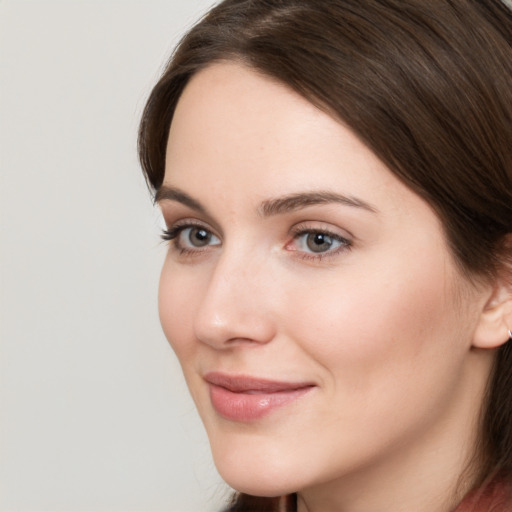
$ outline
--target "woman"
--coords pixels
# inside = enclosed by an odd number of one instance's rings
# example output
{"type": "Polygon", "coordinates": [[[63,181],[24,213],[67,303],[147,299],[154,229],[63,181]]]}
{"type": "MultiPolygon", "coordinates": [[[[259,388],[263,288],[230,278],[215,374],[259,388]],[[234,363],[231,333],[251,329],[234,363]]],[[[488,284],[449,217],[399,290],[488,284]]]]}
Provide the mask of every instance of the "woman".
{"type": "Polygon", "coordinates": [[[166,221],[169,251],[162,271],[159,300],[162,326],[181,363],[187,383],[206,428],[217,467],[224,479],[239,492],[229,510],[448,512],[512,511],[512,359],[510,346],[512,313],[512,13],[500,0],[334,0],[226,0],[212,10],[182,41],[148,100],[140,128],[139,147],[143,169],[166,221]]]}

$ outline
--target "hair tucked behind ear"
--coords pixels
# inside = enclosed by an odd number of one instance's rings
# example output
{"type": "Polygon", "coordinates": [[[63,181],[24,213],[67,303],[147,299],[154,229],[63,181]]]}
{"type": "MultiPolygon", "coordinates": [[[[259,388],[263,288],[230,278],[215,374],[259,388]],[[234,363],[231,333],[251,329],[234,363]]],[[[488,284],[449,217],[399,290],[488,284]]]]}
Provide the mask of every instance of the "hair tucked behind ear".
{"type": "MultiPolygon", "coordinates": [[[[512,285],[512,200],[512,13],[501,0],[227,0],[210,11],[183,39],[150,96],[140,125],[139,142],[140,159],[150,187],[156,191],[164,178],[166,144],[175,107],[190,77],[208,65],[221,60],[239,61],[285,84],[346,125],[383,161],[396,176],[432,206],[441,220],[454,257],[462,271],[472,279],[494,279],[498,274],[507,275],[512,285]]],[[[483,422],[482,441],[487,459],[480,464],[485,472],[498,471],[510,477],[512,472],[512,353],[510,342],[499,349],[483,422]]],[[[279,500],[242,497],[230,510],[279,510],[279,500]]],[[[288,500],[289,511],[294,509],[293,501],[288,500]]]]}

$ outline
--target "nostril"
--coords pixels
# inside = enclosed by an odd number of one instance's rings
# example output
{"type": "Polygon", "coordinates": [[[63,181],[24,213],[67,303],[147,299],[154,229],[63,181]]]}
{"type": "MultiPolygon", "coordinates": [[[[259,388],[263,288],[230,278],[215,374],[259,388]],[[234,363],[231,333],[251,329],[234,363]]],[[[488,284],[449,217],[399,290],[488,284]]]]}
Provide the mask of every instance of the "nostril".
{"type": "Polygon", "coordinates": [[[269,342],[273,337],[274,330],[270,321],[257,316],[257,313],[251,315],[250,319],[248,313],[237,313],[230,311],[225,314],[224,318],[220,322],[217,314],[216,321],[210,321],[207,315],[202,315],[195,323],[195,333],[198,340],[215,348],[223,349],[256,344],[264,344],[269,342]]]}

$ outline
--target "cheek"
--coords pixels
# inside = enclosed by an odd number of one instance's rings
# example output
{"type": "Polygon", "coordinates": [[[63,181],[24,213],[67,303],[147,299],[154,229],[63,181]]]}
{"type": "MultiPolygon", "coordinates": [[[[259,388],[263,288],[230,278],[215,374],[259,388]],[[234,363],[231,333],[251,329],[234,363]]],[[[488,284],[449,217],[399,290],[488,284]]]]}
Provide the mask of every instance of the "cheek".
{"type": "Polygon", "coordinates": [[[198,285],[191,286],[185,275],[174,268],[172,262],[167,258],[161,272],[158,296],[158,300],[160,321],[165,335],[171,345],[182,365],[187,360],[193,356],[195,346],[191,341],[194,310],[193,306],[199,300],[198,293],[198,285]]]}
{"type": "Polygon", "coordinates": [[[294,294],[295,299],[290,299],[289,325],[293,325],[292,337],[298,340],[302,348],[324,368],[332,389],[345,389],[344,398],[374,403],[404,395],[404,389],[413,389],[418,393],[427,392],[437,385],[449,385],[463,361],[464,352],[462,343],[457,343],[462,319],[454,307],[446,288],[448,277],[444,275],[444,264],[413,267],[408,263],[413,278],[405,280],[399,264],[389,265],[380,272],[359,273],[354,269],[333,283],[322,286],[307,286],[308,292],[294,294]]]}

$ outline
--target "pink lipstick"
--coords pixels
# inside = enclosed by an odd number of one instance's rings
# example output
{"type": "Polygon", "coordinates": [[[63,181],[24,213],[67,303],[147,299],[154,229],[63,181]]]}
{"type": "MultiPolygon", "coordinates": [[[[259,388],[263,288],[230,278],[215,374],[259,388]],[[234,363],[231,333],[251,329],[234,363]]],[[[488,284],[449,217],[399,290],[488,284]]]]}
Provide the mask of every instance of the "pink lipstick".
{"type": "Polygon", "coordinates": [[[240,375],[233,376],[216,372],[210,372],[204,377],[210,388],[210,398],[213,406],[218,413],[225,418],[233,421],[248,422],[259,419],[273,411],[290,403],[302,397],[315,386],[309,382],[284,382],[261,379],[240,375]]]}

